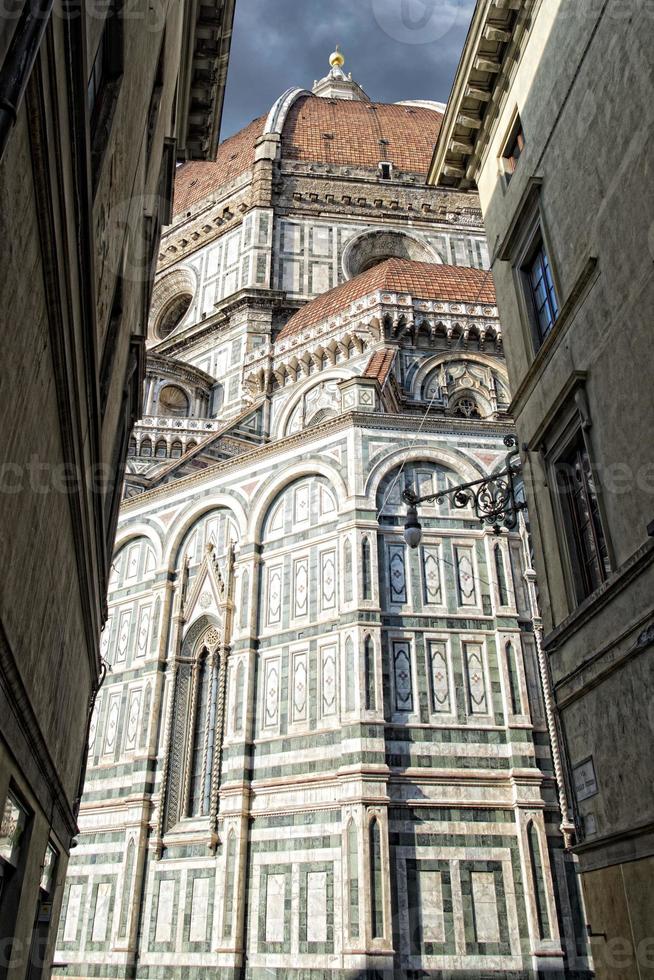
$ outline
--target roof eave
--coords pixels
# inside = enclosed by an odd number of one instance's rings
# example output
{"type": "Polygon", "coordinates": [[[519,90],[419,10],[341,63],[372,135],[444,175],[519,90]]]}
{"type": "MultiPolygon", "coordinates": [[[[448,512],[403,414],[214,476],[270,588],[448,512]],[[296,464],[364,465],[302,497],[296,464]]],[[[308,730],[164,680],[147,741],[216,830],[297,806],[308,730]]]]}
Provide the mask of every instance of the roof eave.
{"type": "Polygon", "coordinates": [[[512,62],[511,52],[515,51],[526,28],[536,0],[477,0],[470,27],[459,63],[427,178],[427,184],[466,190],[475,187],[481,153],[490,129],[490,123],[495,114],[498,97],[512,62]]]}
{"type": "Polygon", "coordinates": [[[215,157],[219,141],[236,0],[190,0],[185,6],[185,12],[179,81],[176,131],[178,160],[210,160],[215,157]]]}

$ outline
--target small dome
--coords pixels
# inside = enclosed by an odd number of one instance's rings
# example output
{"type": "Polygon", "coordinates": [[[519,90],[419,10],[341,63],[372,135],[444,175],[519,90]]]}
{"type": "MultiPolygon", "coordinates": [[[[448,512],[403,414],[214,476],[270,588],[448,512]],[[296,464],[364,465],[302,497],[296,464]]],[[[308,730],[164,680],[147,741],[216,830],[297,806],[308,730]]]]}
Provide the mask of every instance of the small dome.
{"type": "Polygon", "coordinates": [[[378,291],[409,294],[416,298],[452,302],[478,303],[495,305],[496,300],[493,282],[487,271],[469,267],[441,265],[404,259],[392,258],[381,263],[310,301],[289,319],[278,335],[277,340],[283,340],[348,309],[353,302],[378,291]]]}

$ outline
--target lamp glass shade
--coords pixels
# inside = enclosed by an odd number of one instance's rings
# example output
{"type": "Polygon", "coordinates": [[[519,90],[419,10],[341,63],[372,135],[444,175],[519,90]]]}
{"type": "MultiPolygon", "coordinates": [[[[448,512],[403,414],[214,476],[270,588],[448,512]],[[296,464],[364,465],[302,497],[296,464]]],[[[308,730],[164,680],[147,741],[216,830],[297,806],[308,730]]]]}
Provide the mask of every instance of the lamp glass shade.
{"type": "Polygon", "coordinates": [[[418,517],[416,506],[409,506],[407,512],[407,516],[404,529],[404,538],[409,547],[413,549],[417,548],[420,543],[422,534],[422,529],[418,517]]]}

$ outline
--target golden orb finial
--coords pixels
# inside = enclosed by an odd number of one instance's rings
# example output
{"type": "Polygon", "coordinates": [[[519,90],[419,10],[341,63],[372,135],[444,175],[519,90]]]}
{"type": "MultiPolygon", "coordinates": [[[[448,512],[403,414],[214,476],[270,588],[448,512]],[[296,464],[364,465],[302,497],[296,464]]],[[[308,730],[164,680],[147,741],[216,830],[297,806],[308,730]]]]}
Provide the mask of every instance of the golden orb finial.
{"type": "Polygon", "coordinates": [[[330,55],[329,62],[332,68],[338,67],[342,67],[345,62],[345,58],[339,49],[339,45],[336,45],[334,52],[330,55]]]}

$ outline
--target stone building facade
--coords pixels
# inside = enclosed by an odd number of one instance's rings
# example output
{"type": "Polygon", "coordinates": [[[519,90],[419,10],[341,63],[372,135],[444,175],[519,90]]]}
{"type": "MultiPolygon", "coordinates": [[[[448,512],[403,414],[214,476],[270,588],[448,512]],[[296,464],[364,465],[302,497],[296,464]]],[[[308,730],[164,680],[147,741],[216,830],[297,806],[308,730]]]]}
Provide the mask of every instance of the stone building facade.
{"type": "Polygon", "coordinates": [[[442,112],[435,104],[374,104],[334,57],[330,74],[313,89],[284,92],[268,113],[219,146],[216,161],[178,169],[175,222],[163,237],[150,326],[144,414],[132,436],[102,647],[110,669],[94,710],[77,851],[69,869],[57,951],[68,977],[288,977],[531,976],[536,971],[589,975],[574,864],[564,849],[558,795],[562,783],[546,677],[534,638],[534,579],[525,524],[498,538],[447,498],[422,506],[423,542],[416,551],[404,543],[404,485],[435,494],[503,467],[512,425],[502,339],[476,196],[423,186],[442,112]]]}
{"type": "Polygon", "coordinates": [[[513,4],[478,2],[432,167],[432,183],[453,191],[478,186],[489,238],[513,394],[511,409],[521,443],[544,621],[544,647],[552,672],[559,719],[567,754],[568,796],[598,976],[621,980],[651,976],[654,969],[654,799],[650,753],[653,725],[654,562],[651,415],[651,310],[654,288],[652,221],[654,210],[648,149],[654,127],[652,100],[652,9],[648,4],[580,4],[570,0],[513,4]]]}
{"type": "Polygon", "coordinates": [[[178,143],[183,158],[215,152],[214,130],[219,121],[233,10],[232,3],[100,3],[96,4],[13,3],[4,7],[0,28],[0,284],[2,427],[0,438],[0,553],[3,557],[0,596],[0,979],[48,976],[55,941],[69,846],[75,837],[90,712],[101,669],[99,634],[106,615],[106,594],[129,435],[141,405],[148,309],[161,228],[168,219],[178,143]]]}

